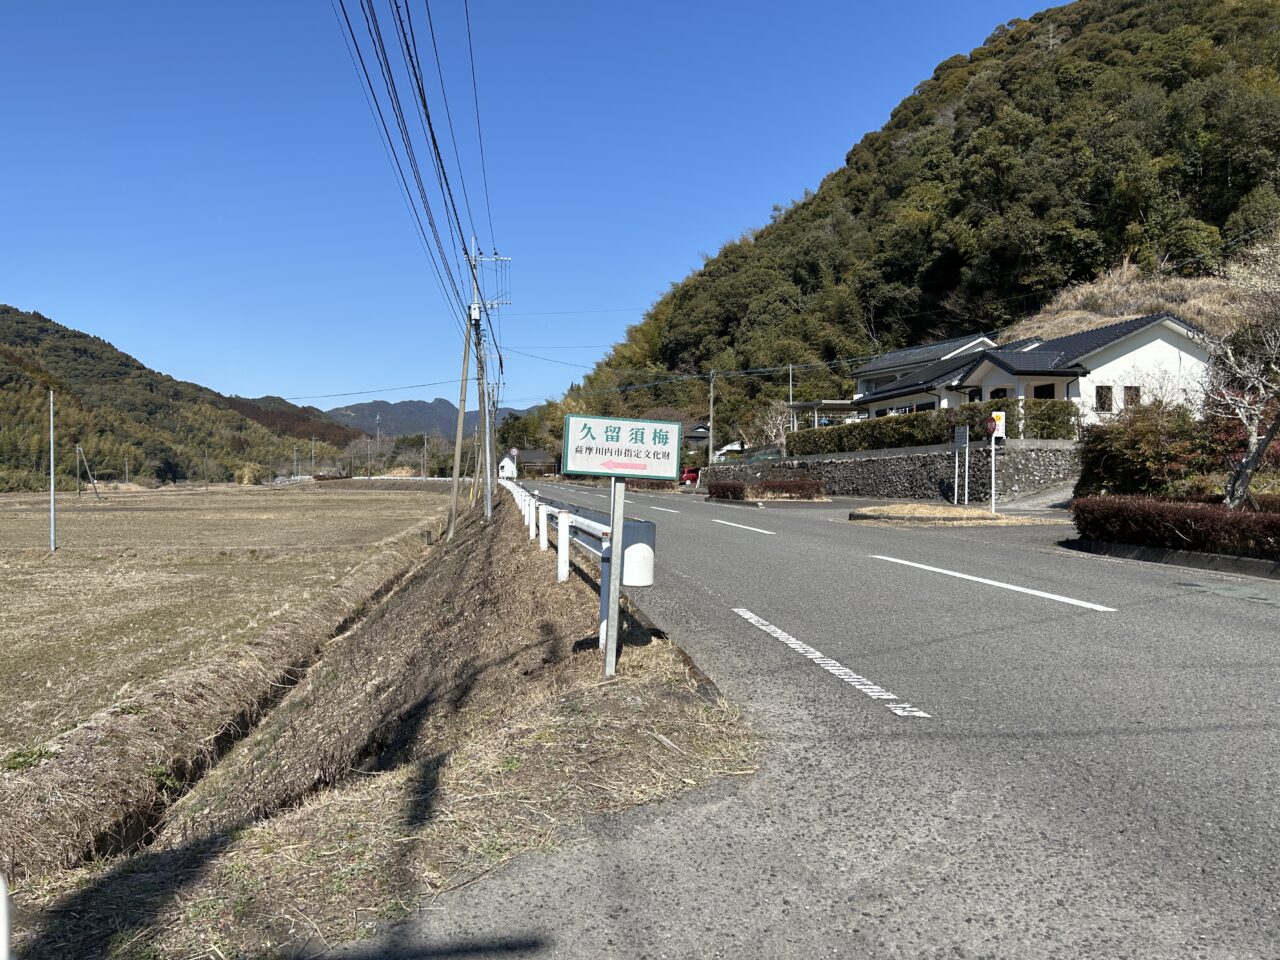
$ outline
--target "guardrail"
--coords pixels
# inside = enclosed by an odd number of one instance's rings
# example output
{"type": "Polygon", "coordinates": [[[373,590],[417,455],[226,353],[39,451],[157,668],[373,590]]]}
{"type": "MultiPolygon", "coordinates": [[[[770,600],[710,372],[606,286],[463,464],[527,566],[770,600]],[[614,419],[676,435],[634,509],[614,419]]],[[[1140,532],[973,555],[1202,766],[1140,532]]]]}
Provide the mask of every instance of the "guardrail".
{"type": "MultiPolygon", "coordinates": [[[[570,569],[570,547],[574,544],[594,555],[600,562],[600,592],[599,640],[601,649],[605,649],[610,605],[610,576],[613,557],[613,538],[610,526],[586,515],[598,512],[576,505],[541,497],[507,478],[498,483],[511,494],[522,516],[530,541],[537,540],[541,551],[550,550],[549,534],[554,522],[557,553],[557,579],[561,582],[568,581],[570,569]]],[[[651,521],[624,520],[622,541],[621,586],[645,587],[653,585],[656,536],[656,527],[651,521]]],[[[613,674],[607,666],[606,676],[613,674]]]]}
{"type": "Polygon", "coordinates": [[[10,954],[10,930],[9,901],[7,885],[4,876],[0,873],[0,960],[9,960],[10,954]]]}

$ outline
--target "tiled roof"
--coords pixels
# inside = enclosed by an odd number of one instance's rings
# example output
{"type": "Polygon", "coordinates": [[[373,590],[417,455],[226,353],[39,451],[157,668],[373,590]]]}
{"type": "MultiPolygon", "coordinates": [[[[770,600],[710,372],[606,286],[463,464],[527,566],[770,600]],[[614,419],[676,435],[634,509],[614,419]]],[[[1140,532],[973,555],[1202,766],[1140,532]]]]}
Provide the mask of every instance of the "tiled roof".
{"type": "Polygon", "coordinates": [[[1167,312],[1156,314],[1120,322],[1047,341],[1028,353],[1038,353],[1042,351],[1058,352],[1063,354],[1066,363],[1071,363],[1110,344],[1156,323],[1172,320],[1191,330],[1199,332],[1196,327],[1167,312]]]}
{"type": "Polygon", "coordinates": [[[965,336],[928,345],[908,348],[889,352],[874,358],[853,372],[860,377],[868,374],[912,364],[932,363],[974,341],[982,338],[985,334],[976,333],[965,336]]]}
{"type": "Polygon", "coordinates": [[[985,351],[977,351],[938,361],[918,371],[861,396],[857,402],[862,405],[934,389],[941,384],[948,383],[966,376],[985,356],[985,351]]]}
{"type": "Polygon", "coordinates": [[[1066,355],[1060,351],[1038,348],[1024,351],[1012,350],[986,351],[983,356],[1012,374],[1048,374],[1079,375],[1086,372],[1080,367],[1067,361],[1066,355]]]}

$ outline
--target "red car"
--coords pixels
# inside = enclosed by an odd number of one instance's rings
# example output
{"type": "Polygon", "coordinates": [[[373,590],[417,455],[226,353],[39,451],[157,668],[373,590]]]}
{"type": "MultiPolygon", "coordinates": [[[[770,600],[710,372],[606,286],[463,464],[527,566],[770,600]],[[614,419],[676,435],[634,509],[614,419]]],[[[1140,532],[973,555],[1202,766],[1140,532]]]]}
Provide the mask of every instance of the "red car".
{"type": "Polygon", "coordinates": [[[682,469],[680,477],[680,484],[696,484],[700,473],[700,468],[694,467],[686,467],[682,469]]]}

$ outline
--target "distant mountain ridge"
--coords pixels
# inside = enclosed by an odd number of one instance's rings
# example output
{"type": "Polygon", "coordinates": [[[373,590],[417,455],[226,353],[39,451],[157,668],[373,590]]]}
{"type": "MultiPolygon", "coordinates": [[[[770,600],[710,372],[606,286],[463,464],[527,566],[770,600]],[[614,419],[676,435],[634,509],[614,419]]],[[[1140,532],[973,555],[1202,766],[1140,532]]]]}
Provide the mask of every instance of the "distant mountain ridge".
{"type": "Polygon", "coordinates": [[[0,489],[34,489],[48,482],[48,390],[55,393],[56,467],[63,483],[75,482],[75,446],[80,444],[95,473],[107,478],[125,477],[173,481],[208,475],[213,480],[230,479],[236,469],[250,462],[276,466],[290,462],[304,441],[317,436],[317,462],[335,462],[342,456],[338,448],[360,434],[331,421],[315,408],[301,408],[273,396],[256,401],[228,397],[197,384],[181,381],[149,368],[101,338],[74,330],[35,313],[0,304],[0,489]]]}
{"type": "MultiPolygon", "coordinates": [[[[394,402],[378,400],[335,408],[324,413],[336,423],[372,435],[379,431],[384,436],[392,437],[423,434],[452,440],[456,429],[457,406],[442,398],[437,398],[431,401],[409,400],[394,402]]],[[[469,436],[479,421],[479,411],[468,409],[464,415],[464,432],[469,436]]],[[[528,411],[499,407],[495,420],[499,424],[508,415],[523,415],[528,411]]]]}

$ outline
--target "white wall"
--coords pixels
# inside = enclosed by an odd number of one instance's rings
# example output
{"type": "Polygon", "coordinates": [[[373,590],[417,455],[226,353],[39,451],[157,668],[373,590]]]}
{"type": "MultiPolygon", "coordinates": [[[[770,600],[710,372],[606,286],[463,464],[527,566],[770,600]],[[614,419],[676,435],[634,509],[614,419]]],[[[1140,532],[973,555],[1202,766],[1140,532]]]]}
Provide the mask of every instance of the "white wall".
{"type": "Polygon", "coordinates": [[[1091,373],[1072,384],[1071,398],[1077,401],[1086,422],[1097,422],[1107,415],[1095,411],[1096,386],[1112,387],[1113,413],[1123,409],[1125,386],[1140,387],[1142,403],[1158,398],[1170,403],[1186,404],[1198,410],[1203,401],[1208,356],[1204,346],[1178,331],[1159,323],[1081,360],[1091,373]]]}

